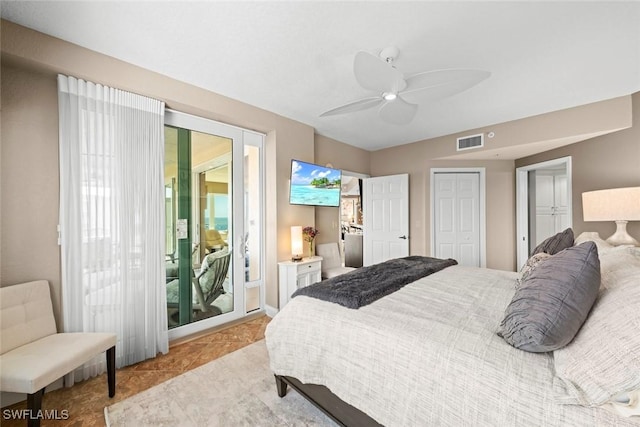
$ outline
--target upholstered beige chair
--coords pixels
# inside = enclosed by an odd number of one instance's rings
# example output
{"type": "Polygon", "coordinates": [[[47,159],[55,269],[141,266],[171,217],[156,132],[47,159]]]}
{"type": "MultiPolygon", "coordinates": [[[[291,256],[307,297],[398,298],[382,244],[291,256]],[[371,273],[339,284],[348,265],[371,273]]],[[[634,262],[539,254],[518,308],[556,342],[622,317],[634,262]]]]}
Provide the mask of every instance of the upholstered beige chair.
{"type": "Polygon", "coordinates": [[[41,280],[0,288],[0,390],[6,392],[27,393],[27,407],[31,416],[28,420],[28,426],[38,426],[40,422],[39,414],[45,387],[106,350],[109,398],[115,396],[115,355],[116,335],[111,333],[57,333],[48,281],[41,280]]]}
{"type": "Polygon", "coordinates": [[[330,243],[318,244],[316,247],[316,254],[323,258],[321,265],[321,273],[322,279],[328,279],[354,270],[356,268],[350,267],[344,267],[342,264],[342,259],[337,242],[330,243]]]}

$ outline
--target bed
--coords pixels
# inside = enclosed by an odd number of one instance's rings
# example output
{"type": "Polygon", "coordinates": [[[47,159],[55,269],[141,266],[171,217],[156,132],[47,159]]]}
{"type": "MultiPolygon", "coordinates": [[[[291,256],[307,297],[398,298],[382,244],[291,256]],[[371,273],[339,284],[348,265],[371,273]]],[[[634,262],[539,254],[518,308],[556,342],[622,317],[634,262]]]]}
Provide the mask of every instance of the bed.
{"type": "Polygon", "coordinates": [[[524,351],[507,343],[497,332],[516,293],[515,284],[521,273],[457,266],[451,266],[410,283],[398,290],[358,309],[353,309],[307,296],[296,296],[268,323],[266,342],[280,397],[290,385],[318,406],[341,425],[441,426],[639,426],[640,416],[622,417],[626,407],[633,406],[640,384],[640,250],[632,248],[603,248],[598,241],[600,268],[602,275],[595,302],[579,332],[569,344],[555,351],[539,352],[524,351]],[[606,377],[603,384],[599,382],[597,375],[606,377]]]}

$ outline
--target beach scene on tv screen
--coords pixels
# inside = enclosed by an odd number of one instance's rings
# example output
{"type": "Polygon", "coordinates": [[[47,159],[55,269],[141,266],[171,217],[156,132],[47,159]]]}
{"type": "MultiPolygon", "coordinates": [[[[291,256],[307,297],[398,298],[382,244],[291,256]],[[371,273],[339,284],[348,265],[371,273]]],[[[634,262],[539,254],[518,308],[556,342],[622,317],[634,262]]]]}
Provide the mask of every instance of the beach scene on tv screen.
{"type": "Polygon", "coordinates": [[[340,200],[341,171],[313,164],[292,160],[290,196],[290,202],[293,204],[298,204],[328,206],[339,206],[340,200]]]}

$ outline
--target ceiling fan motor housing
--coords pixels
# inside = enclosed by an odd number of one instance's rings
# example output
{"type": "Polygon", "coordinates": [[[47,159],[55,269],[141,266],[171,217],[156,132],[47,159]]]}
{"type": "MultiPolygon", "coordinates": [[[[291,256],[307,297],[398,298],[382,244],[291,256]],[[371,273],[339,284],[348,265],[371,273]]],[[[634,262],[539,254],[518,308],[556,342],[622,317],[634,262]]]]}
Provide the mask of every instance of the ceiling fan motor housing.
{"type": "Polygon", "coordinates": [[[380,54],[379,55],[382,59],[388,63],[392,63],[398,56],[399,54],[399,50],[397,47],[393,46],[389,46],[381,50],[380,54]]]}

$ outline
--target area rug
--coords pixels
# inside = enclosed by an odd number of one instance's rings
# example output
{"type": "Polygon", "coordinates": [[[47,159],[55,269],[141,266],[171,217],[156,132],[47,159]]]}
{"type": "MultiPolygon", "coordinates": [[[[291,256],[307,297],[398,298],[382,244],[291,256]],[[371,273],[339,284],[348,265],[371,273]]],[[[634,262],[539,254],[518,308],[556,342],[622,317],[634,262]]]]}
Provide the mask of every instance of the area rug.
{"type": "Polygon", "coordinates": [[[335,426],[336,424],[314,406],[290,388],[284,398],[278,397],[274,377],[269,367],[269,360],[265,342],[261,340],[167,381],[120,402],[105,408],[105,418],[107,426],[278,426],[335,426]]]}

